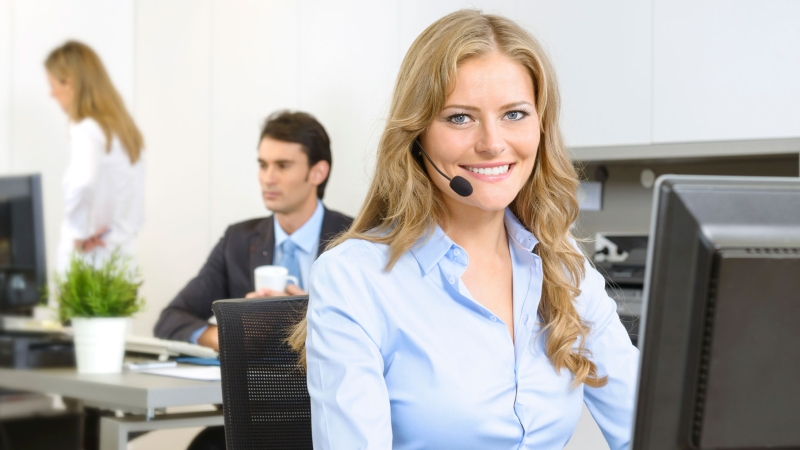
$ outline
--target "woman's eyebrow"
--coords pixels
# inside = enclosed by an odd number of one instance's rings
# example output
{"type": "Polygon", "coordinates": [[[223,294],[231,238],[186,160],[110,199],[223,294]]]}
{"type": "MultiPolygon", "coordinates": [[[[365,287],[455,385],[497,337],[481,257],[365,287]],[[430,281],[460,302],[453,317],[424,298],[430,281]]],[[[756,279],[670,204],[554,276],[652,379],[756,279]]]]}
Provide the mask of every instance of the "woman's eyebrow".
{"type": "MultiPolygon", "coordinates": [[[[442,109],[458,109],[470,111],[480,112],[480,108],[474,106],[466,105],[460,105],[457,104],[453,105],[447,105],[442,109]]],[[[509,109],[525,105],[532,106],[530,102],[526,101],[519,101],[517,102],[513,102],[502,106],[498,109],[509,109]]]]}
{"type": "Polygon", "coordinates": [[[509,109],[525,105],[532,106],[530,102],[526,101],[517,101],[519,102],[515,102],[507,104],[501,107],[500,109],[509,109]]]}
{"type": "Polygon", "coordinates": [[[481,110],[478,108],[473,106],[465,105],[448,105],[443,108],[444,109],[459,109],[478,112],[481,110]]]}

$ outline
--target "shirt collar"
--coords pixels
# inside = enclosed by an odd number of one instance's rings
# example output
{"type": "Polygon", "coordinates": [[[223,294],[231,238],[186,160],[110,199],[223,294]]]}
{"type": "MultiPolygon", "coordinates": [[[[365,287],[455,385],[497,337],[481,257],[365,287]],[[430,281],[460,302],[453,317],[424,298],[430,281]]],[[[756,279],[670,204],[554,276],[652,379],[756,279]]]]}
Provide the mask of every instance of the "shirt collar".
{"type": "Polygon", "coordinates": [[[510,238],[529,252],[532,252],[535,247],[539,242],[537,238],[528,230],[524,226],[508,207],[506,208],[504,216],[504,221],[507,232],[510,238]]]}
{"type": "Polygon", "coordinates": [[[434,229],[428,236],[424,236],[418,240],[410,250],[420,265],[426,275],[446,254],[451,247],[456,244],[444,232],[437,223],[434,229]]]}
{"type": "MultiPolygon", "coordinates": [[[[427,274],[447,253],[455,244],[437,223],[434,229],[428,236],[424,236],[418,240],[410,250],[410,251],[417,260],[424,273],[427,274]]],[[[535,246],[539,241],[531,232],[527,230],[510,210],[507,207],[504,214],[504,222],[509,238],[528,251],[532,252],[535,246]]]]}
{"type": "Polygon", "coordinates": [[[283,242],[290,237],[295,244],[306,253],[310,254],[317,251],[324,213],[324,207],[318,198],[316,209],[310,218],[303,225],[290,235],[287,234],[280,225],[276,217],[273,215],[275,238],[275,246],[280,247],[283,242]]]}

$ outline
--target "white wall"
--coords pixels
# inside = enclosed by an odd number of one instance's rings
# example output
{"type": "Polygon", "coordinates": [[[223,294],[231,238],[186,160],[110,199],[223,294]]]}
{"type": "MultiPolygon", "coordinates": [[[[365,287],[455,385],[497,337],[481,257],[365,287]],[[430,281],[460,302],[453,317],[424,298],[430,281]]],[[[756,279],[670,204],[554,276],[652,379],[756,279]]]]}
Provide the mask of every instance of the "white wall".
{"type": "Polygon", "coordinates": [[[800,2],[789,0],[769,0],[754,2],[747,0],[712,0],[699,2],[688,0],[655,0],[654,77],[654,142],[665,142],[752,139],[768,137],[800,137],[800,14],[800,2]]]}
{"type": "Polygon", "coordinates": [[[562,99],[562,126],[569,146],[600,146],[650,143],[651,138],[651,99],[652,29],[651,24],[652,10],[650,1],[634,0],[596,1],[566,1],[531,0],[520,2],[518,20],[535,34],[546,46],[556,67],[562,99]]]}
{"type": "Polygon", "coordinates": [[[11,66],[9,63],[11,59],[11,40],[12,34],[11,23],[11,4],[9,0],[0,0],[0,174],[9,172],[10,168],[10,146],[11,142],[10,131],[11,110],[10,105],[11,83],[11,66]]]}
{"type": "Polygon", "coordinates": [[[149,335],[160,311],[187,281],[195,275],[208,254],[211,222],[211,52],[212,8],[210,0],[138,0],[136,4],[136,65],[137,97],[135,115],[146,141],[147,173],[146,196],[146,225],[139,239],[139,262],[144,278],[143,294],[147,301],[147,310],[138,317],[134,324],[136,334],[149,335]]]}

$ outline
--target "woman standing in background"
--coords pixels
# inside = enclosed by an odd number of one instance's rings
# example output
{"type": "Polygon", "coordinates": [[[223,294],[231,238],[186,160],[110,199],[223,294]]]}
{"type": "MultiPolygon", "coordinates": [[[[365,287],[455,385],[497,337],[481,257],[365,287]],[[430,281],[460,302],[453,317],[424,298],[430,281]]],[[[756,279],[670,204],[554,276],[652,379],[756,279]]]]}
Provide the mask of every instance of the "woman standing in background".
{"type": "Polygon", "coordinates": [[[91,48],[81,42],[69,41],[51,52],[44,62],[52,95],[70,118],[70,160],[62,182],[65,211],[58,251],[57,268],[61,274],[68,268],[71,255],[76,251],[94,260],[98,266],[117,248],[123,256],[134,258],[136,253],[135,239],[144,222],[144,181],[143,138],[113,85],[99,57],[91,48]]]}

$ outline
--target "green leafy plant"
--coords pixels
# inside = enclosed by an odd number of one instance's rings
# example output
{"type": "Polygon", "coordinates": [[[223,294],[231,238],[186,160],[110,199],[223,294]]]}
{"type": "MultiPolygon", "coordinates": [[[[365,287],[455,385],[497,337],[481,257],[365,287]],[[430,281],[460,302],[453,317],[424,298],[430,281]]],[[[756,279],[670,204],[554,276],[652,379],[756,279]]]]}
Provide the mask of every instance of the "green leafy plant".
{"type": "Polygon", "coordinates": [[[55,275],[59,318],[65,322],[74,317],[128,317],[141,310],[144,305],[144,299],[138,296],[138,290],[142,283],[139,272],[130,269],[130,258],[123,258],[118,251],[114,251],[107,261],[96,269],[93,261],[89,261],[77,254],[72,256],[69,269],[64,276],[55,275]]]}

